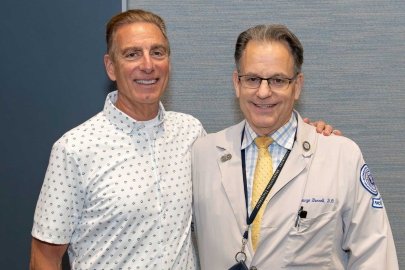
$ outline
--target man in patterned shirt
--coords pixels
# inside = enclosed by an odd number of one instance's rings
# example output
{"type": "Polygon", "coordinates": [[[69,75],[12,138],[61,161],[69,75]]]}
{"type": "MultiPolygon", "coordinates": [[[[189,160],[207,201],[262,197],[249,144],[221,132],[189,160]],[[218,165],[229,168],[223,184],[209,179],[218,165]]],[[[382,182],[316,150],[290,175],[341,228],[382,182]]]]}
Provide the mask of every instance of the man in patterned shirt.
{"type": "Polygon", "coordinates": [[[191,175],[190,148],[196,138],[205,133],[201,123],[190,115],[165,110],[160,100],[169,80],[170,63],[169,59],[170,49],[163,20],[154,14],[139,10],[132,10],[113,17],[107,25],[107,40],[108,52],[104,58],[107,73],[111,80],[116,81],[118,91],[109,94],[102,112],[67,133],[54,144],[49,164],[37,205],[32,232],[33,239],[31,265],[32,269],[59,269],[64,252],[68,248],[71,267],[77,269],[196,269],[196,262],[191,240],[191,175]]]}
{"type": "MultiPolygon", "coordinates": [[[[190,150],[194,141],[205,133],[201,123],[190,115],[165,110],[160,100],[169,80],[170,66],[170,49],[164,22],[158,15],[142,10],[129,10],[113,17],[107,25],[107,54],[103,57],[108,77],[116,82],[118,90],[109,94],[106,99],[103,111],[62,136],[53,146],[48,167],[35,212],[32,234],[31,269],[61,269],[62,256],[67,249],[72,269],[197,269],[196,257],[191,239],[192,198],[190,150]]],[[[321,130],[326,126],[321,122],[319,126],[321,130]]],[[[326,130],[330,133],[331,127],[327,125],[326,130]]]]}

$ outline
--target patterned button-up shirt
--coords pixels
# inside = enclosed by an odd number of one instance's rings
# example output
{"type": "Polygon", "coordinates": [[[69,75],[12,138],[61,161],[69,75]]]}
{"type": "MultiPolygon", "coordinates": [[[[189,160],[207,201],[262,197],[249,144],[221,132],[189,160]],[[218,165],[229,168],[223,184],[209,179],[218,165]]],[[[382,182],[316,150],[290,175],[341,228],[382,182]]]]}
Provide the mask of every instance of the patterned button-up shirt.
{"type": "Polygon", "coordinates": [[[200,121],[189,115],[175,112],[165,111],[161,103],[158,115],[155,119],[144,122],[136,121],[119,110],[114,106],[117,96],[117,92],[111,92],[106,100],[104,110],[84,123],[68,132],[54,144],[45,178],[37,204],[32,232],[33,237],[46,242],[57,244],[70,244],[68,248],[72,269],[196,269],[196,260],[191,241],[192,194],[190,150],[194,141],[205,133],[200,121]]]}

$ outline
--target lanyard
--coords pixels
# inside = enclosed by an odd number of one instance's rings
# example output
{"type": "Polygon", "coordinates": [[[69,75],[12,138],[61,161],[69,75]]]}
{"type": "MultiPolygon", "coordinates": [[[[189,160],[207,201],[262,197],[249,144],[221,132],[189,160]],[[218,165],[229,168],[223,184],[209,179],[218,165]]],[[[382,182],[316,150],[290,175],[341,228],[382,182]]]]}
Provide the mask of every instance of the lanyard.
{"type": "MultiPolygon", "coordinates": [[[[251,216],[247,215],[247,224],[249,227],[254,220],[257,214],[265,200],[265,199],[274,185],[281,171],[284,166],[287,159],[291,151],[289,148],[286,153],[277,168],[260,197],[257,203],[252,211],[250,215],[251,216]]],[[[246,209],[248,209],[248,199],[246,170],[245,157],[245,149],[241,149],[242,161],[242,165],[243,175],[244,187],[245,197],[246,209]]],[[[243,237],[247,239],[247,234],[248,230],[247,229],[243,237]],[[246,233],[246,238],[245,236],[246,233]]]]}
{"type": "MultiPolygon", "coordinates": [[[[245,149],[242,149],[241,152],[242,165],[244,188],[245,197],[245,201],[247,212],[247,217],[246,222],[248,226],[247,227],[243,235],[242,242],[242,246],[241,251],[237,252],[235,256],[235,260],[240,263],[246,261],[246,255],[244,251],[247,243],[248,238],[248,234],[249,228],[252,223],[270,191],[274,185],[291,151],[292,150],[288,149],[277,168],[259,199],[252,212],[249,217],[248,210],[248,200],[247,183],[246,168],[245,153],[245,149]]],[[[242,132],[241,140],[241,144],[242,144],[245,131],[245,127],[242,132]]]]}
{"type": "MultiPolygon", "coordinates": [[[[253,222],[257,214],[265,200],[270,191],[274,185],[291,151],[292,150],[288,149],[272,176],[266,187],[263,192],[254,208],[249,217],[248,211],[249,207],[248,206],[248,198],[247,183],[246,168],[245,153],[245,149],[242,149],[241,152],[242,163],[243,179],[244,185],[245,201],[247,212],[247,220],[246,220],[248,227],[244,233],[243,238],[247,241],[248,237],[248,233],[249,227],[253,222]]],[[[245,127],[242,132],[241,143],[242,143],[245,131],[245,127]]]]}

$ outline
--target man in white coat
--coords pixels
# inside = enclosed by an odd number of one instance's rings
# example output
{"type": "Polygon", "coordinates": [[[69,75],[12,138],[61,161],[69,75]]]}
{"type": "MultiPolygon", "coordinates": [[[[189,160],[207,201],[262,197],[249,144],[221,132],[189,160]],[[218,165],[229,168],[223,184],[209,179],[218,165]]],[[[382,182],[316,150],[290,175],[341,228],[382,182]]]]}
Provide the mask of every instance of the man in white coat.
{"type": "Polygon", "coordinates": [[[316,133],[315,128],[303,122],[298,112],[294,110],[294,103],[299,97],[305,78],[301,70],[303,59],[303,48],[297,37],[283,25],[260,25],[249,29],[239,35],[235,50],[236,69],[233,74],[234,88],[245,118],[241,123],[214,134],[198,139],[193,148],[193,194],[198,247],[202,270],[231,269],[257,269],[261,270],[276,269],[382,269],[387,270],[398,269],[397,256],[390,226],[381,196],[358,146],[348,138],[337,136],[325,136],[316,133]],[[256,190],[257,158],[259,150],[255,143],[256,137],[271,137],[272,142],[267,148],[270,154],[270,165],[261,170],[270,171],[269,178],[259,193],[260,200],[252,198],[256,190]],[[256,216],[252,213],[255,208],[259,209],[256,216]],[[259,219],[258,229],[252,229],[259,219]]]}

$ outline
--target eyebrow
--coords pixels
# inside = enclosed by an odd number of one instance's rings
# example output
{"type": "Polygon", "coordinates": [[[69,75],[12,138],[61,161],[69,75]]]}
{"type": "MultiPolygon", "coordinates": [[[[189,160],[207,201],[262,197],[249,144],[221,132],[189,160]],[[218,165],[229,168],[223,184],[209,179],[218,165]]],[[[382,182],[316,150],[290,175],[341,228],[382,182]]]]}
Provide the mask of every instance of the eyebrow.
{"type": "Polygon", "coordinates": [[[130,46],[132,47],[126,47],[120,50],[120,52],[125,53],[129,51],[142,51],[142,48],[138,47],[130,46]]]}
{"type": "MultiPolygon", "coordinates": [[[[143,48],[141,47],[135,46],[132,46],[124,48],[120,51],[120,53],[125,54],[130,51],[143,51],[143,48]]],[[[150,47],[149,51],[155,50],[157,49],[161,49],[165,51],[166,52],[168,52],[168,50],[167,46],[159,44],[154,44],[150,47]]]]}
{"type": "MultiPolygon", "coordinates": [[[[274,74],[269,77],[266,78],[275,78],[280,77],[285,78],[289,78],[286,74],[280,73],[276,73],[274,74]]],[[[264,77],[260,75],[252,72],[248,73],[246,73],[242,75],[254,77],[259,77],[263,78],[264,77]]]]}
{"type": "Polygon", "coordinates": [[[152,45],[151,48],[151,50],[162,49],[163,49],[166,53],[168,50],[167,46],[159,44],[155,44],[157,45],[152,45]]]}

